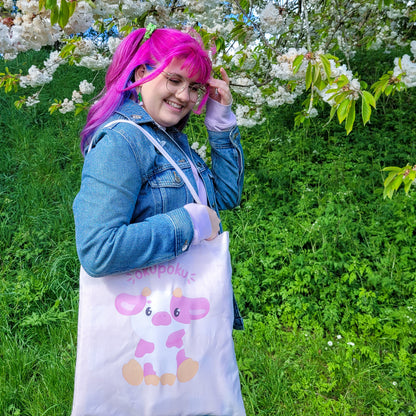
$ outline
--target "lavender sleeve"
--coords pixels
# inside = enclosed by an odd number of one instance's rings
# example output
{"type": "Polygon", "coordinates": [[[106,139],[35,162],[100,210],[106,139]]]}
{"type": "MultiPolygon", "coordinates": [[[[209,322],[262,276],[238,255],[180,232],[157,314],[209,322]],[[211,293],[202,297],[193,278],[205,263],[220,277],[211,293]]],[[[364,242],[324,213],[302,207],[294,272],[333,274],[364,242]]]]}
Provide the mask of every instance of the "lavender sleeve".
{"type": "Polygon", "coordinates": [[[208,238],[211,234],[212,230],[208,212],[205,205],[193,203],[184,206],[185,210],[189,213],[193,224],[194,230],[194,236],[191,244],[197,244],[203,240],[208,238]]]}
{"type": "Polygon", "coordinates": [[[231,105],[224,105],[210,98],[209,97],[206,106],[205,126],[209,130],[218,132],[231,130],[236,124],[236,117],[231,109],[231,105]]]}

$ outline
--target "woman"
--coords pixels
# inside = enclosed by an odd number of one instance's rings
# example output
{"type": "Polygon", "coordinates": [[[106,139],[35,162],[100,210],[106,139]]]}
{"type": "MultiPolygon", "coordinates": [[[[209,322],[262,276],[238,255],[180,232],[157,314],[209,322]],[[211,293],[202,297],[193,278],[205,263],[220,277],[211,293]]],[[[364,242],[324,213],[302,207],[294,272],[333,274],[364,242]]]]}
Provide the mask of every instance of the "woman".
{"type": "MultiPolygon", "coordinates": [[[[235,117],[231,110],[232,101],[227,73],[221,68],[221,81],[212,77],[212,66],[208,53],[194,36],[174,29],[157,29],[151,34],[140,28],[128,35],[118,47],[106,76],[106,85],[102,96],[91,109],[82,134],[81,146],[85,159],[80,190],[74,202],[77,250],[82,265],[88,274],[95,277],[146,267],[172,259],[187,251],[191,245],[216,236],[220,230],[219,210],[232,208],[239,204],[243,183],[243,155],[235,117]],[[186,135],[182,133],[191,111],[200,112],[206,103],[205,124],[208,130],[212,160],[212,171],[190,147],[186,135]],[[140,125],[159,141],[180,167],[197,190],[203,205],[194,203],[191,193],[169,163],[136,127],[125,123],[115,123],[106,128],[107,123],[116,120],[131,120],[140,125]]],[[[242,320],[235,305],[235,328],[242,328],[242,320]]]]}

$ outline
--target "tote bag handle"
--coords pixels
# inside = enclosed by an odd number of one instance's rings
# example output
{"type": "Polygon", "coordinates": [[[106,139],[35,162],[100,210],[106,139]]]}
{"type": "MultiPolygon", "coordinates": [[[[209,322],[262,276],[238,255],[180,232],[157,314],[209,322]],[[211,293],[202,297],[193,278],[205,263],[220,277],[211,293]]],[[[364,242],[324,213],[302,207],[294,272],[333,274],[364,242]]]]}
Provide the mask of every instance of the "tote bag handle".
{"type": "MultiPolygon", "coordinates": [[[[118,123],[127,123],[132,125],[141,130],[146,137],[159,151],[169,162],[180,176],[188,188],[192,195],[196,203],[200,204],[202,203],[197,193],[194,188],[185,174],[169,154],[155,138],[141,126],[130,120],[120,119],[122,120],[115,120],[109,123],[104,126],[106,128],[118,123]]],[[[92,140],[91,142],[88,151],[90,150],[92,145],[92,140]]]]}

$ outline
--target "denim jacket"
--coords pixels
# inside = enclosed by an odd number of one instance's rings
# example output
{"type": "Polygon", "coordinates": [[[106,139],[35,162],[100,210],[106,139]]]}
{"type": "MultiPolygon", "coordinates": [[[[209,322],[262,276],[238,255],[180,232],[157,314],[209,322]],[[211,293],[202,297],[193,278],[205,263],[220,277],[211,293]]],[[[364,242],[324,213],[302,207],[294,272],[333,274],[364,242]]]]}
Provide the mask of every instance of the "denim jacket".
{"type": "MultiPolygon", "coordinates": [[[[211,147],[212,171],[190,146],[186,135],[175,128],[160,129],[140,105],[127,99],[115,113],[93,134],[91,150],[86,153],[82,175],[81,188],[74,201],[73,207],[75,222],[77,251],[81,264],[88,274],[95,277],[146,267],[170,260],[187,251],[192,241],[194,232],[191,218],[184,205],[194,202],[191,194],[181,178],[167,160],[157,151],[140,130],[127,123],[119,123],[105,127],[111,120],[126,119],[139,124],[158,140],[187,176],[192,185],[197,188],[188,158],[192,160],[200,175],[207,191],[208,205],[216,211],[233,208],[239,204],[243,185],[244,163],[238,127],[226,132],[208,132],[211,147]]],[[[242,329],[242,319],[234,300],[235,317],[234,324],[235,329],[242,329]]]]}

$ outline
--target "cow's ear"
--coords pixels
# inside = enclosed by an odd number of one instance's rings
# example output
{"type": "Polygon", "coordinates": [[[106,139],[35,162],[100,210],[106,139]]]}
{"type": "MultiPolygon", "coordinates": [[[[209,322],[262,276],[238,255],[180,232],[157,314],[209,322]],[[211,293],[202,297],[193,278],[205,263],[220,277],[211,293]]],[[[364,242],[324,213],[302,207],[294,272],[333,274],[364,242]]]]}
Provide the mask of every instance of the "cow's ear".
{"type": "Polygon", "coordinates": [[[173,296],[178,298],[182,297],[182,290],[180,288],[176,288],[173,292],[173,296]]]}
{"type": "Polygon", "coordinates": [[[146,296],[144,297],[150,296],[151,293],[151,289],[147,287],[145,287],[142,291],[142,296],[146,296]]]}
{"type": "Polygon", "coordinates": [[[142,311],[146,303],[146,297],[142,295],[137,296],[123,293],[117,296],[115,300],[115,306],[117,310],[120,314],[131,316],[137,314],[142,311]]]}

